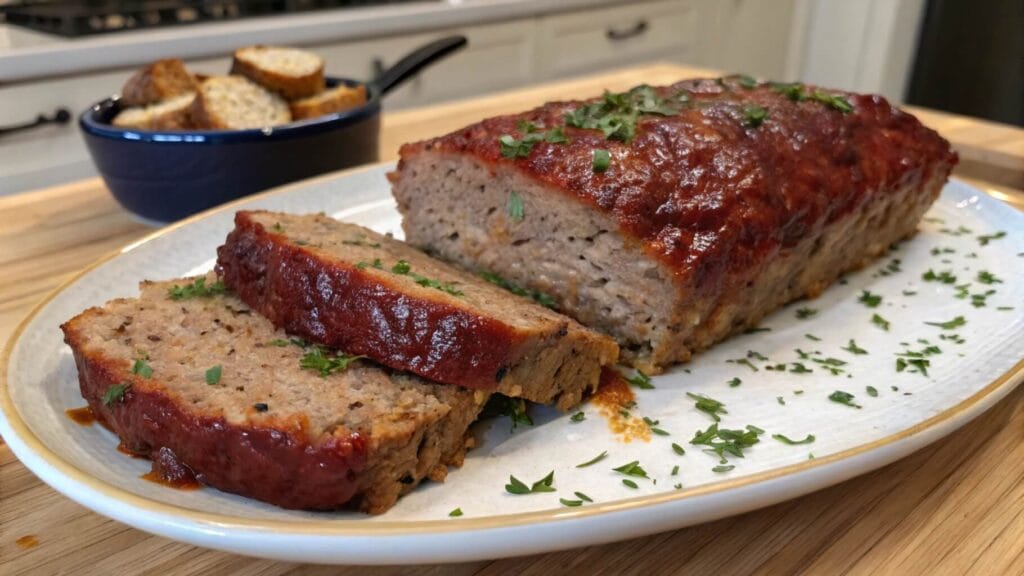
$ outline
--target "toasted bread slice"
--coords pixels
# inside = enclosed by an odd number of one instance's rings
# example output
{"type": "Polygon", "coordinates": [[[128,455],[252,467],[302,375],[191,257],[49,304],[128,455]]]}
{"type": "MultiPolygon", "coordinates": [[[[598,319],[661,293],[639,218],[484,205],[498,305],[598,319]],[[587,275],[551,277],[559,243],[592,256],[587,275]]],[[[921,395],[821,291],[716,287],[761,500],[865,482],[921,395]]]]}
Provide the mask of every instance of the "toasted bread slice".
{"type": "Polygon", "coordinates": [[[290,102],[290,107],[293,120],[307,119],[335,113],[360,106],[367,102],[366,89],[365,85],[351,86],[341,85],[310,97],[290,102]]]}
{"type": "Polygon", "coordinates": [[[315,95],[324,90],[323,59],[313,53],[293,48],[269,46],[251,46],[235,50],[231,73],[244,75],[255,82],[289,100],[301,99],[315,95]]]}
{"type": "Polygon", "coordinates": [[[154,459],[154,471],[188,469],[207,485],[288,508],[307,509],[353,508],[381,514],[425,478],[443,480],[450,464],[459,465],[472,438],[466,431],[488,398],[488,393],[435,384],[290,339],[234,296],[225,293],[214,275],[167,282],[142,283],[140,297],[114,300],[101,307],[91,308],[61,326],[75,357],[82,394],[98,418],[120,436],[124,449],[154,459]]]}
{"type": "Polygon", "coordinates": [[[187,130],[193,127],[190,118],[190,109],[196,94],[189,92],[152,105],[127,108],[119,112],[112,122],[114,126],[144,130],[187,130]]]}
{"type": "Polygon", "coordinates": [[[178,59],[165,59],[153,63],[139,70],[131,76],[122,88],[121,99],[122,104],[127,107],[149,106],[179,96],[196,91],[196,83],[193,77],[187,70],[182,60],[178,59]]]}
{"type": "Polygon", "coordinates": [[[260,128],[288,123],[291,119],[287,103],[277,95],[241,76],[213,76],[202,82],[190,110],[192,120],[198,129],[245,129],[260,128]]]}

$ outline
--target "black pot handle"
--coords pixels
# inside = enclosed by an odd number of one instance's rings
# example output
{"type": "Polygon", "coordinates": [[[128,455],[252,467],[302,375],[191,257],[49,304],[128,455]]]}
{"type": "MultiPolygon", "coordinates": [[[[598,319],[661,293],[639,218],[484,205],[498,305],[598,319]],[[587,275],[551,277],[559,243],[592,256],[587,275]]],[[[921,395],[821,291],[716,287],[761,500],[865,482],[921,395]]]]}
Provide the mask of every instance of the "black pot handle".
{"type": "Polygon", "coordinates": [[[58,108],[51,117],[43,114],[38,114],[35,120],[16,125],[0,127],[0,136],[6,135],[27,130],[48,124],[65,124],[69,122],[71,118],[71,113],[65,108],[58,108]]]}
{"type": "Polygon", "coordinates": [[[421,47],[415,50],[384,71],[371,82],[384,94],[390,91],[418,73],[423,69],[467,45],[467,40],[464,36],[458,35],[443,38],[421,47]]]}

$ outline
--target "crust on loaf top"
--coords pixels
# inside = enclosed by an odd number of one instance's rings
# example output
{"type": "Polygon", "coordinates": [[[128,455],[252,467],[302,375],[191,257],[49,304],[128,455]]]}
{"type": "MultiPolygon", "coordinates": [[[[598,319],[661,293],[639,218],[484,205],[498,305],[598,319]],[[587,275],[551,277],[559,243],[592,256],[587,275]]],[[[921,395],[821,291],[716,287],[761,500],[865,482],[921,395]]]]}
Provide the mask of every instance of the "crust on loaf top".
{"type": "Polygon", "coordinates": [[[565,115],[587,104],[602,100],[553,102],[524,113],[487,119],[438,138],[401,146],[401,162],[392,180],[401,179],[404,160],[425,152],[470,156],[496,170],[510,168],[611,217],[625,237],[638,241],[649,255],[665,264],[678,281],[690,281],[696,286],[713,287],[729,267],[746,267],[762,261],[769,254],[792,245],[892,189],[926,182],[941,171],[947,177],[958,158],[945,139],[878,95],[862,95],[801,85],[799,94],[780,85],[734,76],[718,79],[694,79],[648,90],[679,108],[674,114],[639,116],[634,136],[627,141],[606,139],[601,130],[566,127],[565,115]],[[525,156],[503,157],[500,136],[523,138],[523,120],[535,124],[538,131],[562,126],[569,143],[536,142],[525,156]],[[594,150],[598,149],[610,152],[610,162],[605,172],[594,170],[594,150]],[[852,107],[846,113],[826,101],[831,95],[840,97],[852,107]],[[755,126],[750,113],[763,108],[763,121],[755,126]]]}

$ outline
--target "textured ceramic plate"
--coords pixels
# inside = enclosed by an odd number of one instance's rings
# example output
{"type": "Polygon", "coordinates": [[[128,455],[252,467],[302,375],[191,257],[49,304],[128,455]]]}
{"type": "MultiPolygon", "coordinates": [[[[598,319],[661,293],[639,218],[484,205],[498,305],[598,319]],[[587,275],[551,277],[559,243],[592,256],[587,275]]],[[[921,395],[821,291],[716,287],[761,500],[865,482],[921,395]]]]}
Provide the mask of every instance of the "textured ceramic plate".
{"type": "Polygon", "coordinates": [[[287,511],[212,489],[177,491],[140,479],[149,463],[117,453],[115,436],[100,426],[81,427],[65,416],[66,409],[82,406],[71,354],[64,345],[57,325],[89,306],[136,293],[137,281],[197,274],[212,267],[215,250],[230,229],[234,210],[245,207],[302,212],[320,211],[385,232],[402,232],[384,175],[391,166],[378,166],[307,182],[227,206],[162,231],[87,270],[45,301],[21,327],[7,349],[0,430],[16,455],[49,485],[91,509],[144,530],[203,546],[287,560],[342,563],[399,563],[464,560],[539,552],[634,537],[748,511],[816,490],[889,463],[953,431],[1006,395],[1024,374],[1024,215],[961,182],[950,182],[917,235],[865,270],[850,275],[816,300],[796,303],[766,318],[759,332],[734,337],[670,373],[653,378],[653,389],[638,389],[629,417],[645,431],[644,417],[660,432],[624,443],[595,405],[583,406],[584,420],[542,408],[531,409],[534,424],[511,431],[506,417],[477,425],[478,446],[444,484],[426,483],[383,516],[287,511]],[[720,428],[764,430],[758,443],[722,461],[689,441],[714,422],[687,394],[702,394],[724,403],[720,428]],[[516,496],[504,490],[511,474],[529,485],[551,473],[555,491],[516,496]],[[646,475],[626,475],[612,469],[637,461],[646,475]],[[589,467],[576,467],[603,453],[607,456],[589,467]],[[791,446],[773,435],[809,443],[791,446]]]}

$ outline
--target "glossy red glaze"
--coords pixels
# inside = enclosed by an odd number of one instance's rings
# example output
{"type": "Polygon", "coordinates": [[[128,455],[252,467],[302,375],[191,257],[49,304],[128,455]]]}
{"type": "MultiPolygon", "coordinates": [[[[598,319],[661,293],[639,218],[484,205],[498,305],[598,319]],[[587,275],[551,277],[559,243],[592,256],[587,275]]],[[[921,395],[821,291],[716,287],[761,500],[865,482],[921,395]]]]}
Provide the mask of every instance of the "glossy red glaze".
{"type": "Polygon", "coordinates": [[[514,167],[522,174],[577,199],[613,219],[625,236],[637,239],[651,256],[663,262],[679,281],[692,281],[695,288],[714,289],[727,274],[764,262],[773,252],[792,245],[892,189],[926,180],[938,170],[948,174],[958,159],[946,140],[879,96],[826,91],[844,96],[854,109],[848,115],[815,100],[793,101],[764,84],[748,90],[735,79],[687,80],[655,91],[664,98],[687,93],[691,103],[674,116],[641,116],[635,137],[628,142],[606,140],[600,131],[565,127],[568,144],[537,143],[526,157],[504,159],[498,139],[506,133],[520,139],[517,123],[524,119],[547,128],[564,125],[563,115],[590,101],[554,102],[522,114],[488,119],[437,139],[403,146],[400,153],[404,159],[424,150],[472,156],[493,168],[514,167]],[[611,155],[610,167],[603,174],[593,171],[592,154],[595,149],[607,149],[611,155]],[[746,120],[745,106],[758,105],[768,110],[764,124],[753,128],[746,120]]]}
{"type": "Polygon", "coordinates": [[[163,465],[173,458],[175,465],[188,467],[201,483],[287,508],[300,509],[333,509],[341,507],[355,495],[357,474],[366,467],[367,449],[365,440],[358,434],[310,438],[299,420],[268,420],[261,424],[233,425],[220,416],[193,411],[189,403],[169,395],[157,386],[131,374],[127,363],[112,361],[84,352],[73,326],[64,324],[65,340],[72,348],[78,370],[81,391],[96,417],[116,432],[129,451],[150,457],[163,452],[163,465]],[[107,406],[101,400],[108,387],[127,381],[133,383],[120,400],[107,406]]]}
{"type": "Polygon", "coordinates": [[[339,262],[327,263],[306,248],[291,243],[283,236],[268,232],[244,211],[235,216],[235,228],[218,251],[217,272],[227,286],[246,303],[279,327],[313,342],[340,349],[349,354],[364,355],[393,369],[411,372],[437,382],[493,391],[518,357],[526,336],[507,324],[442,301],[413,296],[376,275],[339,262]]]}

